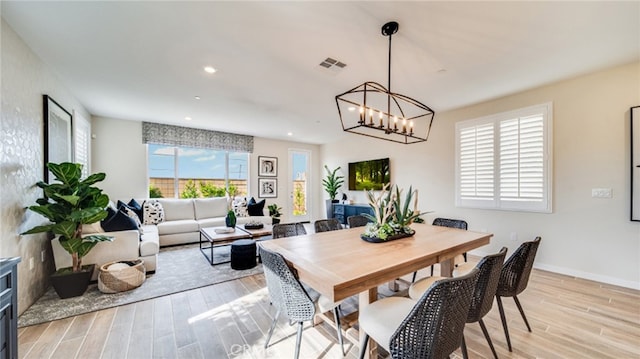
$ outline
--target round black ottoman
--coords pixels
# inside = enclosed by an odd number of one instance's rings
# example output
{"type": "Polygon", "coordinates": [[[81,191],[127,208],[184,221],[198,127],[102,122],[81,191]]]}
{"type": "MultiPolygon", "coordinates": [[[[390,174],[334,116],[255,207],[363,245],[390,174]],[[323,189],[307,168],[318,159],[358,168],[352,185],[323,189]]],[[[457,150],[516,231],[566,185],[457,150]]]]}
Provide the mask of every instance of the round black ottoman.
{"type": "Polygon", "coordinates": [[[230,253],[231,267],[232,269],[241,270],[253,268],[257,265],[256,260],[256,241],[249,239],[243,239],[232,242],[231,247],[230,253]]]}

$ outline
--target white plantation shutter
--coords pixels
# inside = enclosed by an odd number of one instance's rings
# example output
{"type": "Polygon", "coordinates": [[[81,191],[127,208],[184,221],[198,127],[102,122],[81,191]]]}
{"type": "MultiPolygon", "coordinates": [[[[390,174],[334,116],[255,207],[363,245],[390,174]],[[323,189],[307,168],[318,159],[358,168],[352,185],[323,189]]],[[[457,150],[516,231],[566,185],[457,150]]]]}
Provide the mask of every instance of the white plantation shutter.
{"type": "Polygon", "coordinates": [[[91,173],[90,164],[90,158],[91,138],[90,140],[91,127],[90,122],[82,116],[78,114],[78,112],[74,111],[73,125],[74,129],[74,162],[79,163],[83,165],[82,174],[82,178],[86,178],[91,173]]]}
{"type": "Polygon", "coordinates": [[[464,207],[551,212],[551,116],[552,110],[551,103],[540,105],[468,121],[456,123],[456,180],[457,184],[456,205],[464,207]]]}

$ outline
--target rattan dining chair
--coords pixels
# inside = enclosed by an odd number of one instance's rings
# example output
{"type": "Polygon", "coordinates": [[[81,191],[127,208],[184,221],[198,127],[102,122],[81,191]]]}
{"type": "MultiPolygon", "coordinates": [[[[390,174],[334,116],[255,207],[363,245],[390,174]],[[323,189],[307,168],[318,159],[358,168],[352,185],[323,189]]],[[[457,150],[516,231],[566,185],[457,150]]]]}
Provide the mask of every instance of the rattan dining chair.
{"type": "Polygon", "coordinates": [[[533,264],[541,239],[538,235],[533,241],[525,242],[507,259],[502,268],[496,294],[496,298],[504,330],[509,351],[511,352],[512,350],[507,324],[501,297],[513,297],[517,307],[524,321],[529,332],[533,332],[532,331],[521,305],[516,296],[526,289],[533,264]]]}
{"type": "MultiPolygon", "coordinates": [[[[467,230],[468,226],[467,222],[463,220],[443,218],[435,218],[432,225],[467,230]]],[[[415,282],[417,272],[413,272],[412,283],[415,282]]],[[[431,265],[430,272],[431,270],[431,276],[435,275],[434,274],[434,265],[431,265]]],[[[465,263],[467,260],[467,254],[466,252],[462,254],[465,263]]]]}
{"type": "MultiPolygon", "coordinates": [[[[473,297],[468,314],[466,319],[466,323],[473,323],[478,322],[493,354],[495,359],[499,358],[498,357],[488,332],[482,318],[490,311],[497,288],[503,263],[508,249],[504,246],[498,253],[486,256],[474,267],[469,268],[464,272],[457,268],[454,272],[454,277],[458,277],[467,274],[469,270],[476,268],[479,272],[478,280],[474,292],[473,297]]],[[[410,298],[415,300],[419,299],[426,290],[437,280],[442,279],[442,277],[429,277],[420,280],[412,284],[409,289],[409,294],[410,298]]],[[[463,358],[467,359],[468,355],[465,341],[463,335],[461,349],[463,358]]]]}
{"type": "Polygon", "coordinates": [[[297,323],[297,330],[295,352],[294,358],[299,358],[303,327],[304,321],[313,321],[315,314],[333,311],[337,331],[337,335],[342,354],[344,357],[344,348],[339,315],[337,307],[339,303],[334,303],[329,299],[321,295],[313,299],[300,283],[297,277],[280,254],[266,249],[260,246],[259,251],[262,258],[265,277],[271,302],[277,309],[265,343],[265,349],[267,348],[280,314],[284,314],[289,321],[297,323]]]}
{"type": "Polygon", "coordinates": [[[478,276],[478,270],[474,269],[467,275],[455,278],[445,278],[435,282],[417,301],[408,298],[396,297],[390,297],[376,301],[365,307],[360,309],[359,320],[360,328],[365,334],[360,345],[360,358],[364,357],[369,338],[373,339],[390,353],[392,358],[413,359],[446,358],[461,345],[464,327],[478,276]]]}
{"type": "Polygon", "coordinates": [[[323,232],[338,230],[339,230],[343,229],[341,224],[338,220],[334,218],[329,218],[331,219],[326,219],[318,220],[314,222],[314,228],[316,233],[323,232]]]}
{"type": "Polygon", "coordinates": [[[307,234],[303,224],[301,223],[282,223],[278,224],[274,224],[272,228],[272,238],[274,239],[284,237],[288,237],[307,234]]]}
{"type": "Polygon", "coordinates": [[[366,224],[370,222],[368,218],[362,215],[355,215],[347,217],[347,222],[350,228],[366,226],[366,224]]]}

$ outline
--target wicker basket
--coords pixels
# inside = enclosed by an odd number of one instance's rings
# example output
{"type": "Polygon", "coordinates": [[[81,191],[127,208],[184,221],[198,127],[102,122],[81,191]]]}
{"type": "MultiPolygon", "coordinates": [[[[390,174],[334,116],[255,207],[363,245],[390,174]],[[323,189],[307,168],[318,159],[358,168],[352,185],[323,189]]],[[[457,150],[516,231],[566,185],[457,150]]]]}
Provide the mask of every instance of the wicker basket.
{"type": "Polygon", "coordinates": [[[139,287],[144,281],[146,277],[146,273],[143,260],[138,259],[137,260],[127,261],[117,261],[107,263],[101,266],[98,278],[98,287],[101,292],[106,293],[116,293],[130,290],[139,287]],[[114,270],[107,269],[112,265],[117,263],[133,264],[122,269],[114,270]]]}

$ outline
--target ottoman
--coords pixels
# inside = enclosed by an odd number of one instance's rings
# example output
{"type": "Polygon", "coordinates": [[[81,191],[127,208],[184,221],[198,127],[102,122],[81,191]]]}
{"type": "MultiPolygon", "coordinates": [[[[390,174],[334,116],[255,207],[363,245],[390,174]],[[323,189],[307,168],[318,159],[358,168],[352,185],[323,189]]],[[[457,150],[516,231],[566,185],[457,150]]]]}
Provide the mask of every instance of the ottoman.
{"type": "Polygon", "coordinates": [[[230,260],[232,269],[241,270],[253,268],[257,265],[256,260],[256,241],[249,239],[243,239],[232,242],[230,252],[230,260]]]}

